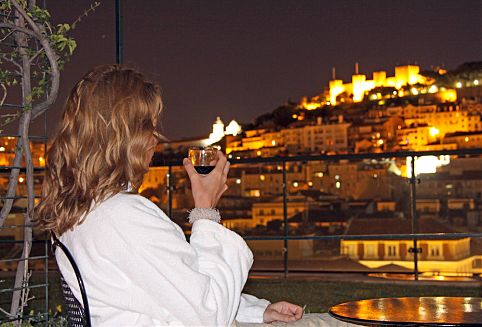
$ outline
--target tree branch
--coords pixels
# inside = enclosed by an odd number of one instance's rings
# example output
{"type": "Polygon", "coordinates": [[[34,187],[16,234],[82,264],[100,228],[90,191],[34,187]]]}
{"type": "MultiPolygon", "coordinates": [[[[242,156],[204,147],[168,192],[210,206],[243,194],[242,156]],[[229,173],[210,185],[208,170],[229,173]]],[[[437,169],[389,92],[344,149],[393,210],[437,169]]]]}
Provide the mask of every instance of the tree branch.
{"type": "Polygon", "coordinates": [[[21,73],[22,66],[17,62],[11,58],[7,57],[7,55],[5,54],[1,54],[0,57],[5,60],[16,66],[16,67],[20,69],[20,71],[16,71],[16,73],[21,73]]]}
{"type": "Polygon", "coordinates": [[[13,30],[24,33],[36,38],[39,38],[40,34],[38,35],[33,31],[23,27],[14,25],[9,23],[4,23],[0,22],[0,28],[5,28],[13,30]]]}
{"type": "Polygon", "coordinates": [[[30,63],[31,63],[36,59],[38,55],[44,51],[44,49],[42,48],[39,50],[29,59],[30,63]]]}
{"type": "Polygon", "coordinates": [[[49,61],[51,68],[50,74],[51,76],[51,85],[49,94],[46,100],[43,102],[33,106],[31,119],[33,120],[43,113],[48,107],[54,103],[57,98],[59,89],[60,79],[60,74],[57,60],[58,56],[57,55],[50,45],[49,41],[44,36],[40,40],[42,47],[45,51],[47,57],[49,61]]]}
{"type": "Polygon", "coordinates": [[[48,107],[54,103],[58,95],[60,80],[60,75],[57,61],[58,57],[56,53],[50,45],[49,39],[44,35],[42,27],[36,24],[19,4],[16,0],[11,0],[16,9],[29,24],[33,31],[22,27],[6,23],[0,23],[0,28],[2,27],[14,29],[32,36],[39,40],[43,49],[44,49],[50,65],[51,69],[50,73],[51,77],[51,85],[49,94],[46,100],[34,106],[33,105],[31,119],[33,120],[44,112],[48,107]]]}
{"type": "Polygon", "coordinates": [[[11,2],[14,6],[18,13],[20,13],[27,22],[32,29],[36,34],[38,34],[37,38],[42,35],[42,31],[41,29],[32,19],[26,12],[22,6],[16,1],[18,0],[10,0],[11,2]]]}
{"type": "Polygon", "coordinates": [[[10,32],[1,39],[0,38],[0,42],[2,42],[7,39],[10,35],[12,35],[14,31],[12,29],[10,32]]]}
{"type": "Polygon", "coordinates": [[[1,308],[0,307],[0,312],[6,315],[7,317],[11,318],[15,317],[15,315],[11,315],[10,313],[5,310],[1,308]]]}
{"type": "Polygon", "coordinates": [[[0,84],[1,89],[2,87],[3,94],[1,99],[0,100],[0,108],[2,107],[5,100],[7,96],[7,90],[6,86],[2,83],[3,84],[0,84]]]}

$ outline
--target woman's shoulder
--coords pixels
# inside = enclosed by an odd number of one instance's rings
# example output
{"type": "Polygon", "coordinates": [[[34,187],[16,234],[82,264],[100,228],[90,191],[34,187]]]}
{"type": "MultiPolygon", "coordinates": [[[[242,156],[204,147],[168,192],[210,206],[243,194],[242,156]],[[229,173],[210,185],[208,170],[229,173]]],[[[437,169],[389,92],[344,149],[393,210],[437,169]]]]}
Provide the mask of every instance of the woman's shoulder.
{"type": "Polygon", "coordinates": [[[180,228],[159,208],[152,202],[138,194],[120,193],[94,206],[93,210],[88,214],[84,222],[75,228],[76,232],[87,235],[94,238],[100,235],[104,237],[107,235],[120,235],[124,238],[135,235],[146,235],[151,232],[154,233],[162,231],[171,232],[175,230],[179,232],[180,228]]]}
{"type": "Polygon", "coordinates": [[[142,196],[138,194],[134,193],[125,192],[121,192],[100,203],[105,206],[144,206],[148,208],[160,210],[153,202],[142,196]]]}
{"type": "Polygon", "coordinates": [[[152,221],[173,223],[159,207],[149,200],[137,194],[127,193],[119,193],[94,206],[93,210],[89,214],[88,216],[99,218],[94,220],[100,221],[101,220],[105,223],[111,223],[115,221],[116,224],[125,224],[134,223],[138,224],[143,222],[152,221]]]}

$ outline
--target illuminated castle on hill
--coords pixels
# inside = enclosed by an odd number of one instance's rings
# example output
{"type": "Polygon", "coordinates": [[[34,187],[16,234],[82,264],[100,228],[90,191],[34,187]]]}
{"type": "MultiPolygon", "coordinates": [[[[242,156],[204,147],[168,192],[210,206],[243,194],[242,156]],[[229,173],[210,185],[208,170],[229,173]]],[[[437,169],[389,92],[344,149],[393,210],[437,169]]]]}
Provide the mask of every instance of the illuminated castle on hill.
{"type": "MultiPolygon", "coordinates": [[[[305,109],[311,110],[319,108],[324,105],[336,105],[345,102],[345,98],[349,98],[353,102],[360,102],[364,100],[366,93],[376,88],[392,88],[395,90],[388,96],[393,98],[426,93],[436,94],[441,102],[451,102],[456,101],[457,97],[455,89],[439,88],[434,84],[434,80],[420,74],[420,67],[416,65],[395,66],[395,76],[387,76],[387,71],[375,71],[371,80],[367,79],[367,75],[359,74],[358,63],[355,63],[355,74],[353,75],[350,83],[344,83],[343,80],[336,78],[335,67],[332,71],[332,78],[329,82],[328,90],[324,95],[324,101],[308,101],[305,97],[299,105],[305,109]]],[[[369,100],[381,100],[384,96],[380,93],[374,93],[369,100]]]]}
{"type": "Polygon", "coordinates": [[[344,92],[353,96],[353,102],[359,102],[363,100],[365,92],[373,89],[376,87],[393,87],[399,90],[403,85],[427,84],[427,79],[419,74],[419,66],[411,65],[395,67],[395,76],[387,77],[386,71],[378,71],[373,73],[373,80],[367,80],[366,75],[358,73],[358,63],[356,63],[355,73],[352,77],[352,82],[344,84],[342,80],[336,79],[335,75],[329,83],[329,89],[330,101],[334,106],[337,102],[337,96],[344,92]]]}

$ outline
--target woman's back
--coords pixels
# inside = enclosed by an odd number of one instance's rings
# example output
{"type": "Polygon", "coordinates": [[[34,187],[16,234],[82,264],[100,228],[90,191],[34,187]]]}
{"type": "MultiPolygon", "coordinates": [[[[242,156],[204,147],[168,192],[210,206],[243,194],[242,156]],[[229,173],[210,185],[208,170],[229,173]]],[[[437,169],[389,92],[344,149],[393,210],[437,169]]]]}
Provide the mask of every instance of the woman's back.
{"type": "MultiPolygon", "coordinates": [[[[120,193],[98,205],[89,214],[84,223],[65,233],[61,237],[62,242],[70,249],[78,264],[86,285],[94,325],[138,325],[141,321],[148,325],[179,323],[189,325],[226,323],[234,317],[238,305],[235,294],[239,296],[252,261],[252,255],[245,243],[238,235],[213,222],[206,220],[196,224],[192,236],[193,246],[186,242],[182,230],[151,202],[139,195],[120,193]],[[219,250],[205,257],[203,252],[206,247],[211,251],[219,250]],[[217,303],[216,299],[223,299],[224,303],[217,303]]],[[[67,282],[73,288],[75,296],[80,296],[75,279],[65,258],[61,256],[58,260],[60,268],[67,282]]]]}

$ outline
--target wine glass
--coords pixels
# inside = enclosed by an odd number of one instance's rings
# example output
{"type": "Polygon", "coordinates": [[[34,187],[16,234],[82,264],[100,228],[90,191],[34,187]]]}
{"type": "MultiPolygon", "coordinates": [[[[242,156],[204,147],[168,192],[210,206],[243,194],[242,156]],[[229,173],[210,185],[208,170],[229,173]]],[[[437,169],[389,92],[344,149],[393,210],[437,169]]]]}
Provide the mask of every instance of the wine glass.
{"type": "Polygon", "coordinates": [[[210,173],[214,169],[217,159],[217,148],[208,146],[209,147],[200,147],[194,146],[189,148],[188,157],[191,161],[195,169],[198,173],[202,175],[206,175],[210,173]]]}

